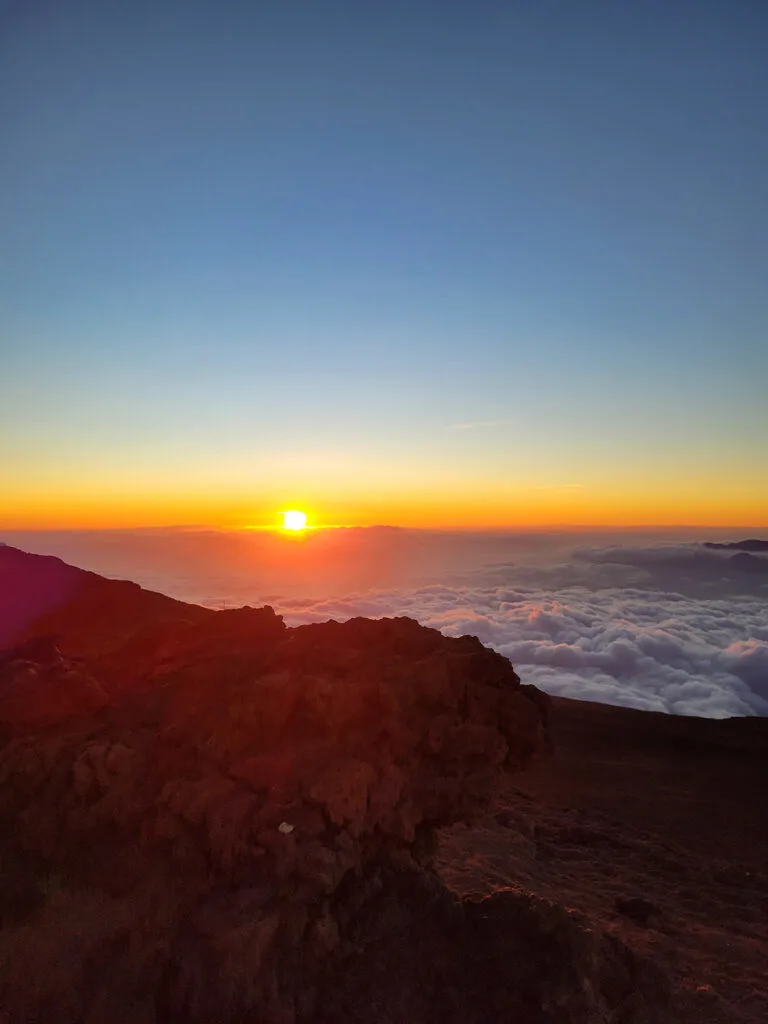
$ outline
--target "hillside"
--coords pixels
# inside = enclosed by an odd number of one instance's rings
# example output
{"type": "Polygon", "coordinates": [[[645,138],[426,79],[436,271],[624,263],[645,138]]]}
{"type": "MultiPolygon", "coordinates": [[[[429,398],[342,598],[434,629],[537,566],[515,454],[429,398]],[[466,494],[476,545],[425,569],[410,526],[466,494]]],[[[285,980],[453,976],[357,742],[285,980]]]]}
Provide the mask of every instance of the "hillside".
{"type": "Polygon", "coordinates": [[[0,1010],[8,1024],[48,1021],[127,1024],[186,1022],[520,1022],[544,1024],[759,1021],[768,1018],[765,863],[768,847],[763,813],[768,721],[685,719],[557,699],[524,685],[506,660],[469,636],[451,640],[408,619],[354,620],[287,629],[270,608],[212,612],[87,573],[55,560],[0,547],[0,983],[0,1010]]]}

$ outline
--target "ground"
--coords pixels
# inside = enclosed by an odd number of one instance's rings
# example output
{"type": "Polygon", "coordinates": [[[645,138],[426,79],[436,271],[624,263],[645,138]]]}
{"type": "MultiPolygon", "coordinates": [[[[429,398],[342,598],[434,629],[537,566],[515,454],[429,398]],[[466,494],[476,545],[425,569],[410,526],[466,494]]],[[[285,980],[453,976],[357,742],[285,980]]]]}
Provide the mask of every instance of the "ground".
{"type": "Polygon", "coordinates": [[[683,1024],[754,1024],[768,1020],[768,874],[768,839],[764,806],[768,720],[736,719],[720,722],[664,716],[561,699],[553,702],[554,751],[498,793],[489,814],[469,825],[460,824],[441,832],[439,868],[444,879],[458,894],[489,893],[504,885],[529,890],[585,912],[593,921],[666,968],[674,984],[674,1010],[683,1024]]]}

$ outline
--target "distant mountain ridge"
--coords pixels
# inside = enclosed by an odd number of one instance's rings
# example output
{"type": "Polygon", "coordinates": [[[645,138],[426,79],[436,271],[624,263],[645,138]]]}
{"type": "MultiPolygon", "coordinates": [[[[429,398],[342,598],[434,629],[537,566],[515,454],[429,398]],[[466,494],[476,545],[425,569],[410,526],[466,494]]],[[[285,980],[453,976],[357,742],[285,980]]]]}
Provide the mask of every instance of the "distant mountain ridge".
{"type": "Polygon", "coordinates": [[[729,550],[736,550],[748,552],[768,552],[768,540],[754,539],[746,539],[746,540],[734,542],[704,542],[703,546],[710,549],[729,550]]]}

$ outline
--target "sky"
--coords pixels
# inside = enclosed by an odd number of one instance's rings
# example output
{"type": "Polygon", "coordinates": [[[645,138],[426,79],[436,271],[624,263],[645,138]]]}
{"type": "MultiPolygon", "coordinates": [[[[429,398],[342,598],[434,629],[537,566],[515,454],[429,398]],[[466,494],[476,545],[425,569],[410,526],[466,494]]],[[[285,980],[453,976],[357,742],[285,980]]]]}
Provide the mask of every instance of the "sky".
{"type": "Polygon", "coordinates": [[[0,0],[0,218],[0,528],[202,525],[242,527],[274,524],[281,508],[303,507],[315,524],[474,528],[650,524],[768,525],[768,291],[765,286],[768,257],[768,8],[762,0],[455,2],[451,0],[197,2],[0,0]]]}

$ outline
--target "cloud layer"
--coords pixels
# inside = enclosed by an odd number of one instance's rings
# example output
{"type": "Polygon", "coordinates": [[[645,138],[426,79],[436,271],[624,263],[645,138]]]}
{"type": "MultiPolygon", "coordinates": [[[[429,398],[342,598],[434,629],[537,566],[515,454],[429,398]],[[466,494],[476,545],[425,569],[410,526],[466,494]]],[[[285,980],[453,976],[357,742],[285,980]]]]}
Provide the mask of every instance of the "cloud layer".
{"type": "Polygon", "coordinates": [[[678,594],[614,588],[593,592],[577,587],[552,591],[435,586],[406,591],[373,594],[341,600],[302,603],[287,601],[280,609],[291,623],[364,615],[409,615],[450,635],[473,634],[509,658],[523,678],[554,694],[651,710],[711,717],[768,713],[768,628],[765,602],[749,598],[704,601],[678,594]]]}
{"type": "Polygon", "coordinates": [[[327,531],[300,547],[272,537],[199,532],[45,537],[36,547],[108,575],[120,575],[180,598],[214,606],[270,603],[292,624],[350,617],[408,615],[449,635],[473,634],[509,658],[523,679],[554,694],[671,713],[716,717],[768,714],[768,554],[704,545],[705,538],[632,538],[555,534],[452,534],[386,529],[327,531]]]}
{"type": "Polygon", "coordinates": [[[325,601],[279,601],[277,605],[291,623],[361,615],[409,615],[452,636],[470,632],[509,658],[523,678],[554,694],[669,713],[718,717],[768,713],[768,558],[753,554],[747,568],[727,550],[709,550],[699,542],[646,545],[578,546],[559,560],[489,564],[453,577],[451,581],[422,587],[381,591],[325,601]]]}

